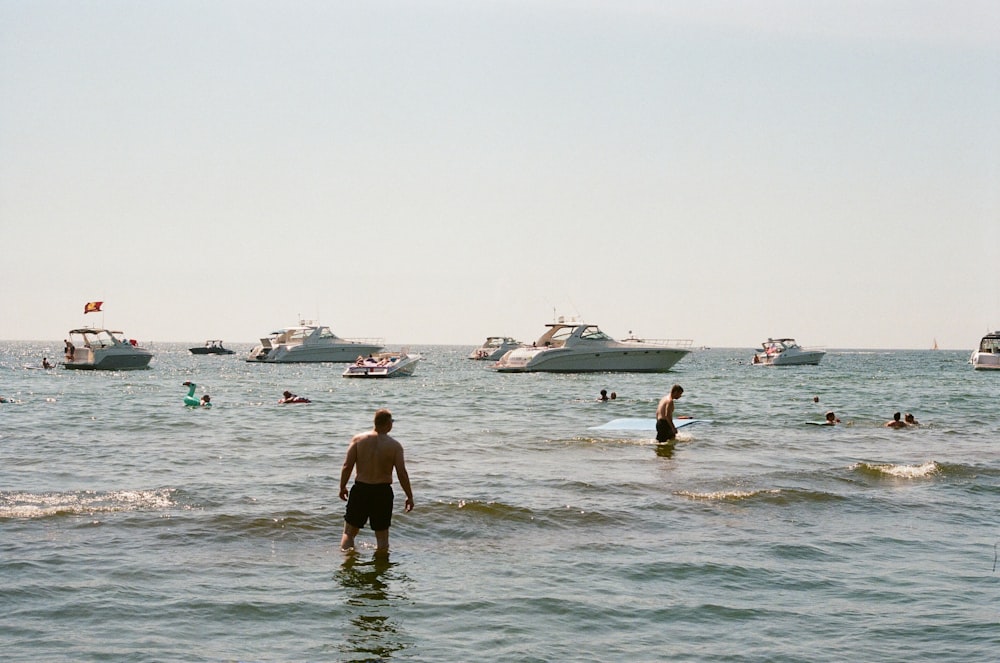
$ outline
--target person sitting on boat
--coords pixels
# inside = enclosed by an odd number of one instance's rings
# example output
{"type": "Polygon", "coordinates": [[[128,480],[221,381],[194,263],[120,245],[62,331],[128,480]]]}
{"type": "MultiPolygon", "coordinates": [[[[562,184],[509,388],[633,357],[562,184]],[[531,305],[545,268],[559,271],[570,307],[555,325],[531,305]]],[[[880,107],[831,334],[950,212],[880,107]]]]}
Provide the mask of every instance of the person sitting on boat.
{"type": "Polygon", "coordinates": [[[363,366],[364,364],[364,357],[360,355],[359,355],[355,361],[355,365],[358,366],[363,366]]]}
{"type": "Polygon", "coordinates": [[[893,414],[893,419],[885,424],[885,428],[886,427],[897,429],[906,427],[906,423],[901,420],[901,413],[897,411],[893,414]]]}
{"type": "Polygon", "coordinates": [[[73,361],[75,353],[75,347],[73,343],[68,340],[64,340],[65,346],[65,358],[69,361],[73,361]]]}
{"type": "Polygon", "coordinates": [[[308,403],[312,402],[308,399],[294,394],[287,390],[283,392],[283,396],[278,402],[279,404],[292,403],[308,403]]]}
{"type": "Polygon", "coordinates": [[[194,407],[207,406],[211,406],[210,397],[207,393],[199,399],[194,396],[197,385],[194,382],[186,381],[182,384],[189,387],[189,393],[183,398],[185,406],[194,407]]]}

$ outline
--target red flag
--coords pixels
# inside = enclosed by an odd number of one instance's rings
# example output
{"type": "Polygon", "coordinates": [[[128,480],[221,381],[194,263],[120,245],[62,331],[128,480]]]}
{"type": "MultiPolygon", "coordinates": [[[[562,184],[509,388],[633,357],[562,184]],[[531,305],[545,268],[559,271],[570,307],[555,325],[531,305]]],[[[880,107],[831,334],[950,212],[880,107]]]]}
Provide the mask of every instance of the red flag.
{"type": "Polygon", "coordinates": [[[84,314],[96,312],[100,312],[103,301],[97,301],[95,302],[89,302],[85,304],[84,314]]]}

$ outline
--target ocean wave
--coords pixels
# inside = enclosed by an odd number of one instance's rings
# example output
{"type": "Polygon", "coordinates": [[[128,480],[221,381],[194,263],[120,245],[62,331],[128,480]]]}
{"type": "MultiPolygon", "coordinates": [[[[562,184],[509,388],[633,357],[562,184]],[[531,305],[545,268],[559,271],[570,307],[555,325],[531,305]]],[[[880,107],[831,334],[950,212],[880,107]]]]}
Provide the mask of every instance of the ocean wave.
{"type": "Polygon", "coordinates": [[[888,477],[900,479],[918,479],[930,477],[941,473],[942,467],[935,461],[927,461],[919,465],[912,465],[885,463],[875,463],[859,462],[852,466],[851,470],[867,476],[882,477],[888,477]]]}
{"type": "Polygon", "coordinates": [[[162,488],[150,490],[123,490],[103,492],[97,491],[80,491],[65,493],[35,493],[6,491],[0,492],[0,519],[33,519],[67,515],[88,515],[92,514],[160,510],[176,506],[173,497],[174,489],[162,488]]]}
{"type": "Polygon", "coordinates": [[[615,522],[615,518],[598,510],[584,509],[570,505],[541,508],[532,508],[491,501],[461,500],[452,502],[441,502],[431,505],[421,506],[420,517],[406,523],[407,527],[450,538],[479,538],[486,532],[498,533],[508,528],[519,531],[526,526],[535,526],[547,529],[573,529],[606,525],[615,522]]]}
{"type": "Polygon", "coordinates": [[[735,490],[725,490],[708,492],[676,491],[675,495],[693,500],[729,502],[756,501],[765,503],[782,504],[788,504],[802,502],[814,502],[837,501],[844,499],[840,496],[828,492],[799,489],[777,488],[767,489],[735,490]]]}

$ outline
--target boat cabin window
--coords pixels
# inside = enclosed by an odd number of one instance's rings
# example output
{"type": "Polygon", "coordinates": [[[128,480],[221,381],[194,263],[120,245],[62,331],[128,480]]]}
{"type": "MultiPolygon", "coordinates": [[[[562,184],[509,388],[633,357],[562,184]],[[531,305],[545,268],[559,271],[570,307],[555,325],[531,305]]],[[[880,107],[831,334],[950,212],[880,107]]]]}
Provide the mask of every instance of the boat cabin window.
{"type": "Polygon", "coordinates": [[[981,342],[979,351],[981,352],[995,354],[1000,354],[1000,337],[984,337],[981,342]]]}

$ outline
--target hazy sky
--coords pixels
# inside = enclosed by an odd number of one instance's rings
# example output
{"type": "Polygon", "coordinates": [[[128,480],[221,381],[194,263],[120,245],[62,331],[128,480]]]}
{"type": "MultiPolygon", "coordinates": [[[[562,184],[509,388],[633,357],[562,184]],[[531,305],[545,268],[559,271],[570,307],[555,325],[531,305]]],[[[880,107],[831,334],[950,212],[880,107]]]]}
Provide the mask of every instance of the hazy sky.
{"type": "Polygon", "coordinates": [[[834,347],[971,348],[988,328],[1000,328],[1000,7],[996,0],[675,1],[595,0],[303,2],[0,0],[0,339],[61,340],[74,325],[102,323],[143,341],[250,341],[302,317],[320,320],[342,336],[383,336],[389,344],[478,344],[489,334],[534,340],[555,315],[579,315],[615,337],[692,338],[696,345],[752,347],[768,336],[795,336],[802,344],[834,347]],[[89,300],[104,300],[104,316],[81,314],[89,300]]]}

